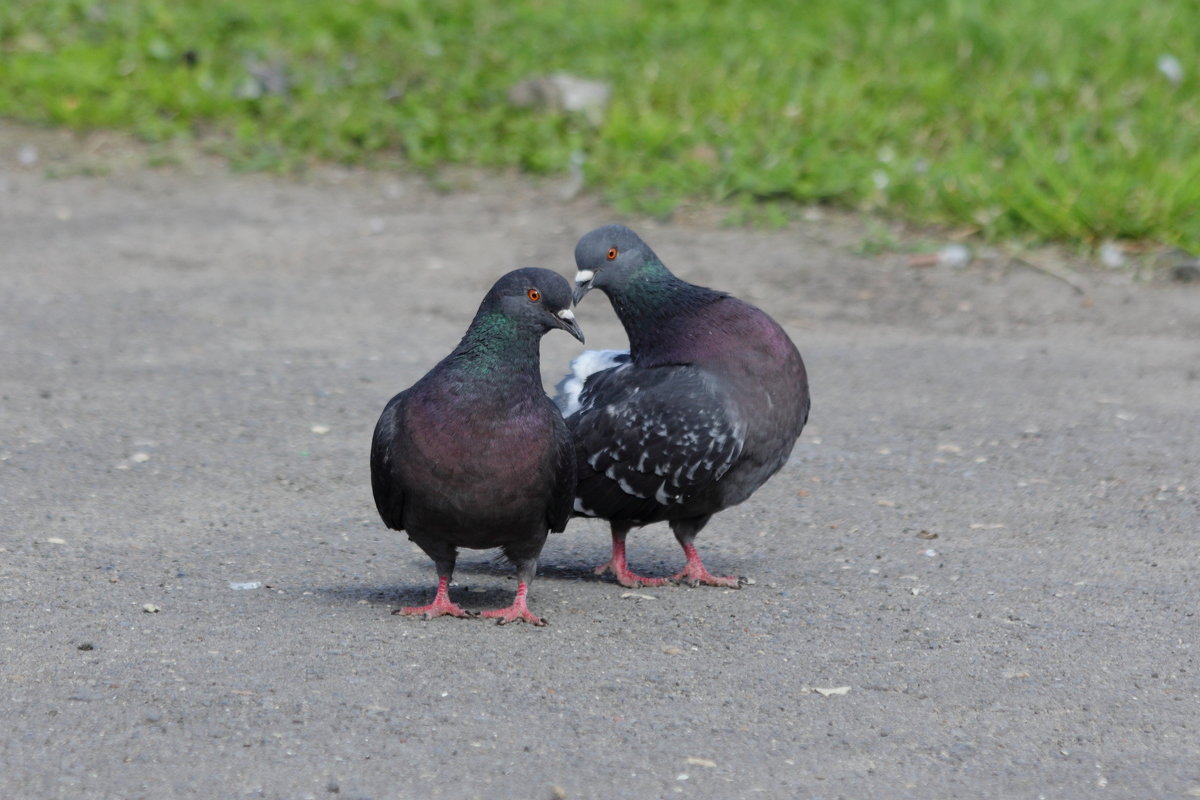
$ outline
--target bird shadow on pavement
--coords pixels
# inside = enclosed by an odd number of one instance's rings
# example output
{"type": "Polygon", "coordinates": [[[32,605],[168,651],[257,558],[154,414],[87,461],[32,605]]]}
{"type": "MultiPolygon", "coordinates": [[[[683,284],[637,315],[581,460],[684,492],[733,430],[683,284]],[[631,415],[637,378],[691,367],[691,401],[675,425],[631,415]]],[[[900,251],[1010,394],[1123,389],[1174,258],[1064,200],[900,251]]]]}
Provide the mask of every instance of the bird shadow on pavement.
{"type": "MultiPolygon", "coordinates": [[[[407,586],[317,587],[309,591],[347,605],[362,603],[371,606],[377,606],[394,610],[408,606],[421,606],[427,604],[433,599],[436,587],[432,584],[407,586]]],[[[455,580],[450,589],[451,599],[469,611],[474,612],[503,607],[512,602],[515,585],[481,586],[455,580]]]]}
{"type": "Polygon", "coordinates": [[[324,586],[311,587],[308,591],[341,603],[352,604],[363,603],[386,606],[405,605],[417,605],[429,602],[433,597],[436,587],[435,579],[431,579],[428,584],[378,585],[324,586]]]}
{"type": "MultiPolygon", "coordinates": [[[[596,573],[596,567],[605,560],[599,557],[593,560],[569,562],[539,563],[534,585],[542,581],[562,581],[616,584],[611,575],[600,575],[596,573]]],[[[500,558],[490,562],[460,563],[455,570],[456,583],[462,583],[462,576],[471,575],[493,575],[504,578],[514,578],[512,567],[500,558]]],[[[668,576],[675,571],[665,559],[661,561],[646,561],[643,565],[648,575],[668,576]]]]}
{"type": "MultiPolygon", "coordinates": [[[[500,558],[489,560],[468,561],[457,565],[450,593],[460,602],[468,602],[473,606],[510,602],[515,586],[512,566],[500,558]],[[500,585],[488,586],[474,585],[464,578],[469,576],[492,576],[505,579],[500,585]]],[[[323,586],[311,587],[307,590],[336,602],[349,604],[364,603],[383,606],[408,606],[428,603],[436,590],[436,577],[431,568],[425,580],[416,577],[410,582],[390,584],[323,586]]],[[[539,564],[536,581],[579,581],[599,583],[612,582],[611,577],[595,575],[595,564],[580,562],[574,563],[539,564]]]]}

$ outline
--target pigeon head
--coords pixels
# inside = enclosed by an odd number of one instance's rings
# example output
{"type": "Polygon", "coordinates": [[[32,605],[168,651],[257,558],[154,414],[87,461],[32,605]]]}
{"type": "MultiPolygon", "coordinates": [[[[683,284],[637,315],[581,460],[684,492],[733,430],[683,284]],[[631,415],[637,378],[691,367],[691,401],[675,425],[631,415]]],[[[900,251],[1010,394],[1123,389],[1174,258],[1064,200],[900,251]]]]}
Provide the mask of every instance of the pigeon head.
{"type": "Polygon", "coordinates": [[[571,310],[572,296],[570,284],[562,276],[549,270],[538,268],[524,268],[507,273],[498,280],[482,301],[479,311],[479,317],[498,313],[521,329],[529,330],[539,336],[554,328],[565,330],[583,343],[584,335],[571,310]]]}
{"type": "Polygon", "coordinates": [[[614,224],[595,229],[582,237],[576,246],[575,257],[577,268],[573,298],[576,305],[591,288],[599,289],[612,297],[614,292],[620,293],[633,284],[670,274],[652,249],[627,227],[614,224]]]}

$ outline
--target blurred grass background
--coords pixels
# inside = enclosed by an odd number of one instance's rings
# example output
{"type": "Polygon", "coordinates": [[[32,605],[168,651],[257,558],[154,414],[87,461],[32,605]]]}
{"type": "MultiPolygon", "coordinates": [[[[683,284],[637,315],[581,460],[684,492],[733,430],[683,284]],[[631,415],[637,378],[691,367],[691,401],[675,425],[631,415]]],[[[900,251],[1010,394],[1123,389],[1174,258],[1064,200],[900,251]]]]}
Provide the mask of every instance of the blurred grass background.
{"type": "Polygon", "coordinates": [[[793,203],[825,203],[976,232],[985,237],[1092,243],[1104,239],[1146,240],[1200,252],[1200,0],[1148,3],[1141,0],[816,0],[596,0],[582,4],[549,0],[208,0],[8,0],[0,5],[0,115],[26,122],[126,130],[150,141],[193,139],[216,145],[243,169],[292,169],[315,160],[370,164],[397,158],[418,169],[456,163],[557,173],[581,156],[587,184],[622,209],[664,214],[683,203],[727,202],[750,217],[786,216],[793,203]],[[522,79],[559,71],[610,83],[614,97],[603,117],[510,105],[507,90],[522,79]]]}

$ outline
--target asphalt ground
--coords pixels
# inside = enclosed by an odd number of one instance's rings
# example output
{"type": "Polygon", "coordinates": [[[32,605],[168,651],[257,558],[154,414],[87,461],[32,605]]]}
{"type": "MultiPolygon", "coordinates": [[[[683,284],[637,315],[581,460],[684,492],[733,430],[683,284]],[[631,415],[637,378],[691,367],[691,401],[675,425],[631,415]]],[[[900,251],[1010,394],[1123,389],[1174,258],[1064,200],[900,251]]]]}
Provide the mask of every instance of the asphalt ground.
{"type": "MultiPolygon", "coordinates": [[[[712,572],[752,578],[744,589],[624,589],[591,572],[609,553],[605,526],[577,520],[547,543],[529,603],[549,627],[393,617],[391,610],[431,598],[436,577],[426,556],[379,521],[370,498],[368,456],[371,431],[381,407],[453,347],[492,280],[515,266],[544,266],[572,276],[575,239],[615,215],[589,198],[564,198],[561,184],[459,174],[449,192],[415,177],[323,170],[298,180],[236,175],[201,159],[154,171],[112,141],[0,128],[0,796],[34,798],[737,798],[1183,798],[1200,796],[1200,289],[1062,261],[1076,285],[1000,257],[962,267],[913,265],[903,253],[862,254],[876,223],[820,211],[780,232],[724,228],[698,213],[672,223],[626,218],[681,277],[730,291],[770,311],[791,333],[809,366],[814,412],[789,464],[749,501],[717,516],[697,541],[712,572]]],[[[516,582],[492,551],[463,552],[451,595],[470,609],[507,605],[516,582]]],[[[630,535],[630,567],[649,574],[674,573],[684,558],[664,524],[630,535]]],[[[604,297],[594,293],[576,310],[591,347],[621,347],[624,338],[604,297]]],[[[580,347],[554,331],[543,342],[543,371],[551,386],[580,347]]]]}

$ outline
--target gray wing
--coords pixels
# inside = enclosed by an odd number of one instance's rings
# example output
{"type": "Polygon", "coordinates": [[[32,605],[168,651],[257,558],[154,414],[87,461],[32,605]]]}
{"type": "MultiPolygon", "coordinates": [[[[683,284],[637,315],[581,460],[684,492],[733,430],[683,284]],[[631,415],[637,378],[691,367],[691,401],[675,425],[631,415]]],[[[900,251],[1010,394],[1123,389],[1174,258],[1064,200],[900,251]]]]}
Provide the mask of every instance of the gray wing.
{"type": "Polygon", "coordinates": [[[373,435],[370,462],[373,494],[378,512],[388,528],[403,530],[403,515],[406,496],[395,462],[398,433],[402,419],[407,392],[402,392],[389,400],[378,421],[373,435]]]}
{"type": "Polygon", "coordinates": [[[555,480],[553,492],[547,510],[547,523],[550,531],[557,533],[563,531],[571,516],[577,481],[574,441],[565,423],[556,410],[554,414],[554,435],[556,447],[555,458],[555,480]]]}

